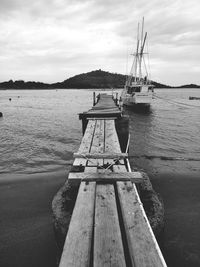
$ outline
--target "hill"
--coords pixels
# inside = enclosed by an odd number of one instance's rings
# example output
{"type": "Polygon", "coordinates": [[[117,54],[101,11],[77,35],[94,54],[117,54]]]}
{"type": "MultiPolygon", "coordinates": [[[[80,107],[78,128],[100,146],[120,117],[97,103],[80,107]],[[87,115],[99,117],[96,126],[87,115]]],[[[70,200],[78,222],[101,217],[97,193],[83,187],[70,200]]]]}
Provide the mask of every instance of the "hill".
{"type": "Polygon", "coordinates": [[[186,84],[188,85],[184,85],[176,87],[177,88],[200,88],[200,86],[195,84],[186,84]]]}
{"type": "MultiPolygon", "coordinates": [[[[80,74],[70,78],[60,83],[57,83],[53,84],[55,87],[60,88],[111,88],[123,88],[125,83],[126,77],[125,75],[103,71],[100,69],[101,70],[97,70],[86,73],[80,74]]],[[[169,88],[169,86],[159,83],[152,81],[153,85],[157,88],[169,88]]]]}
{"type": "MultiPolygon", "coordinates": [[[[72,77],[61,82],[53,83],[51,84],[31,81],[25,82],[22,80],[14,81],[12,80],[5,82],[0,83],[0,89],[53,89],[57,88],[70,89],[82,89],[113,88],[123,88],[125,83],[126,77],[125,75],[103,71],[101,69],[93,71],[86,73],[80,74],[72,77]]],[[[178,87],[173,87],[163,84],[152,81],[152,84],[157,88],[200,88],[200,86],[193,84],[180,86],[178,87]]]]}
{"type": "Polygon", "coordinates": [[[51,85],[46,83],[38,82],[31,81],[25,82],[22,80],[12,81],[14,80],[8,80],[10,81],[0,83],[0,89],[51,89],[51,85]]]}
{"type": "Polygon", "coordinates": [[[66,80],[60,83],[53,84],[56,86],[63,88],[120,88],[124,86],[125,78],[125,76],[121,74],[112,73],[100,70],[97,70],[77,75],[66,80]]]}

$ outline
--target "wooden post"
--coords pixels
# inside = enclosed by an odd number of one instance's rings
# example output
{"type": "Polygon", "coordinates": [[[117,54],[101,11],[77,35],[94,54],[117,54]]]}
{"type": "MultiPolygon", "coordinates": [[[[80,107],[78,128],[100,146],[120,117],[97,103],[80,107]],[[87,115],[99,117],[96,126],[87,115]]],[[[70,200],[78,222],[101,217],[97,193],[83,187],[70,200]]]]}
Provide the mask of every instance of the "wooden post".
{"type": "Polygon", "coordinates": [[[96,96],[94,91],[93,93],[93,106],[97,105],[96,104],[96,96]]]}
{"type": "Polygon", "coordinates": [[[97,102],[95,103],[98,103],[100,98],[100,92],[97,96],[97,102]]]}
{"type": "Polygon", "coordinates": [[[121,119],[117,120],[115,120],[115,125],[117,133],[118,136],[121,149],[122,152],[125,152],[126,150],[128,140],[129,136],[129,120],[128,116],[123,116],[121,119]]]}
{"type": "Polygon", "coordinates": [[[118,93],[116,93],[116,105],[118,105],[118,93]]]}
{"type": "Polygon", "coordinates": [[[84,135],[88,122],[87,118],[85,117],[83,117],[82,120],[82,134],[84,135]]]}

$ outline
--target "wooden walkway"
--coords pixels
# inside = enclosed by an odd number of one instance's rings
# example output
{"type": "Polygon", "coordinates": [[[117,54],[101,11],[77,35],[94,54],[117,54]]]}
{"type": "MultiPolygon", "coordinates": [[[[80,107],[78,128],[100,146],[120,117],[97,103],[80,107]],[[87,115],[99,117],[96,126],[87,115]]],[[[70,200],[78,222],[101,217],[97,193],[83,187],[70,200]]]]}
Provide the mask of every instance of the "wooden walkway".
{"type": "Polygon", "coordinates": [[[88,111],[81,114],[84,117],[91,118],[98,117],[96,118],[103,117],[101,118],[111,117],[109,118],[113,117],[116,118],[121,117],[121,112],[113,100],[111,95],[103,94],[101,94],[98,101],[95,106],[94,106],[88,111]]]}
{"type": "Polygon", "coordinates": [[[136,188],[135,183],[143,180],[141,174],[137,172],[131,172],[127,164],[126,154],[121,152],[120,146],[115,128],[115,122],[113,118],[121,116],[120,110],[114,103],[111,96],[101,95],[100,99],[97,105],[83,115],[89,116],[87,126],[80,146],[78,152],[74,155],[75,159],[73,165],[81,167],[78,172],[70,172],[68,179],[71,179],[72,183],[80,183],[79,191],[77,197],[65,243],[59,267],[79,267],[92,266],[96,267],[109,266],[135,266],[139,267],[148,266],[166,266],[165,262],[152,231],[145,213],[136,188]]]}

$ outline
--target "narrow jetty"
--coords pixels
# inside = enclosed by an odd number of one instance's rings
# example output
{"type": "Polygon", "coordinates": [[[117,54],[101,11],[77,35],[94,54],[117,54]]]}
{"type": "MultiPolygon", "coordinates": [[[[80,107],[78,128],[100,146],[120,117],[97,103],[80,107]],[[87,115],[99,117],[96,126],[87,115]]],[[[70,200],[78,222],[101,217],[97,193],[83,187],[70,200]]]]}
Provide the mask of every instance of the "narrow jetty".
{"type": "Polygon", "coordinates": [[[80,185],[76,201],[69,226],[59,266],[62,267],[78,267],[93,266],[97,267],[108,266],[134,266],[139,267],[148,266],[167,266],[156,240],[146,215],[138,193],[135,184],[141,182],[143,178],[140,172],[132,172],[129,164],[127,150],[123,151],[120,145],[118,134],[116,128],[116,123],[123,118],[122,112],[111,95],[100,94],[94,102],[94,106],[88,111],[79,115],[82,120],[83,130],[83,138],[77,153],[74,153],[74,159],[73,166],[69,174],[68,179],[72,184],[80,185]]]}

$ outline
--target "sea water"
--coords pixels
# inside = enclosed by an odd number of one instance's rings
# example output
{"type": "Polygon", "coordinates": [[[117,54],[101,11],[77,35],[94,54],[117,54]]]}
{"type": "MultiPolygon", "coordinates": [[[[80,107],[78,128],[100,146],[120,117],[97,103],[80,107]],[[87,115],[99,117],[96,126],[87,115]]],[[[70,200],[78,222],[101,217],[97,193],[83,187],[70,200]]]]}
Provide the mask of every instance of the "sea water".
{"type": "MultiPolygon", "coordinates": [[[[179,266],[188,267],[200,266],[200,256],[199,252],[200,242],[200,232],[199,223],[200,219],[199,208],[200,199],[199,195],[200,185],[200,100],[189,100],[189,96],[200,97],[200,89],[156,89],[150,112],[146,113],[138,113],[124,109],[124,114],[129,115],[130,125],[130,142],[129,155],[132,168],[144,169],[150,176],[154,187],[164,200],[165,212],[165,226],[162,249],[168,266],[173,267],[179,266]]],[[[14,180],[22,176],[26,179],[34,179],[36,172],[39,176],[48,175],[50,171],[58,176],[60,172],[68,172],[73,161],[73,153],[77,151],[81,141],[82,135],[81,122],[78,118],[78,114],[92,107],[92,90],[26,90],[0,90],[0,110],[3,114],[3,118],[0,118],[0,181],[12,176],[14,180]]]]}
{"type": "MultiPolygon", "coordinates": [[[[35,173],[64,170],[70,166],[73,161],[73,153],[77,151],[81,141],[82,135],[81,123],[78,118],[78,114],[91,108],[92,104],[92,90],[0,90],[0,111],[4,114],[0,121],[0,173],[35,173]]],[[[189,96],[196,96],[200,97],[200,90],[196,89],[156,89],[149,113],[136,113],[130,110],[124,110],[124,113],[129,115],[130,121],[130,136],[131,134],[129,154],[132,167],[142,168],[149,173],[155,174],[159,172],[199,172],[200,154],[200,101],[196,100],[189,100],[189,96]]]]}

